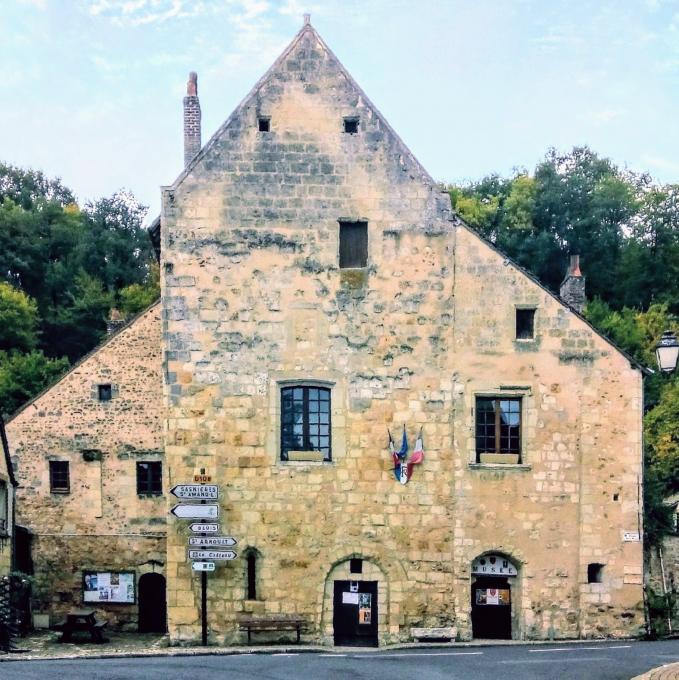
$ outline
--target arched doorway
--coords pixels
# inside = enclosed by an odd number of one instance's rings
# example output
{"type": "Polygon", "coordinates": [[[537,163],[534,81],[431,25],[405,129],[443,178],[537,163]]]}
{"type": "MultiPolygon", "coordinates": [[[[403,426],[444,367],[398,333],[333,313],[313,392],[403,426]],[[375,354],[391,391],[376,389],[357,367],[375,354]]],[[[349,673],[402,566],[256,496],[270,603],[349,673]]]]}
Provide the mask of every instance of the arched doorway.
{"type": "Polygon", "coordinates": [[[167,629],[166,594],[166,583],[163,575],[156,573],[147,573],[140,577],[138,586],[139,594],[138,600],[139,612],[139,632],[154,633],[165,633],[167,629]]]}
{"type": "Polygon", "coordinates": [[[472,633],[474,638],[491,639],[512,639],[512,598],[517,596],[515,584],[518,570],[511,560],[501,554],[486,554],[475,559],[472,564],[471,605],[472,633]]]}

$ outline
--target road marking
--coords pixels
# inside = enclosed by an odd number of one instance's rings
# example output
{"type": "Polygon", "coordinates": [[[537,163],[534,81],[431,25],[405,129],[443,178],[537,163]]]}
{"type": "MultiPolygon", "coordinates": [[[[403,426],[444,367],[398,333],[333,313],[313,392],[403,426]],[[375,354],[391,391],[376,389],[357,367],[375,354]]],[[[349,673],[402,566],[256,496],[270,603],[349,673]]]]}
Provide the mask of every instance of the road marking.
{"type": "MultiPolygon", "coordinates": [[[[547,659],[531,659],[529,660],[525,659],[521,660],[517,659],[518,660],[500,660],[494,663],[513,665],[520,664],[553,664],[554,662],[547,659]]],[[[590,657],[585,657],[577,658],[569,657],[561,661],[563,662],[589,662],[601,660],[610,661],[610,657],[602,656],[592,656],[590,657]]]]}
{"type": "Polygon", "coordinates": [[[271,656],[295,656],[299,655],[299,653],[275,653],[271,656]]]}
{"type": "Polygon", "coordinates": [[[442,652],[438,653],[434,652],[431,653],[427,652],[417,652],[413,653],[403,652],[404,653],[392,654],[383,654],[377,653],[373,655],[354,656],[351,658],[363,659],[378,658],[395,657],[400,658],[404,657],[423,656],[447,656],[470,655],[482,655],[484,652],[442,652]]]}
{"type": "Polygon", "coordinates": [[[594,650],[619,649],[628,648],[632,645],[605,646],[599,645],[600,646],[585,647],[579,646],[567,648],[558,648],[540,649],[528,650],[529,653],[537,653],[560,652],[569,652],[573,651],[594,650]]]}

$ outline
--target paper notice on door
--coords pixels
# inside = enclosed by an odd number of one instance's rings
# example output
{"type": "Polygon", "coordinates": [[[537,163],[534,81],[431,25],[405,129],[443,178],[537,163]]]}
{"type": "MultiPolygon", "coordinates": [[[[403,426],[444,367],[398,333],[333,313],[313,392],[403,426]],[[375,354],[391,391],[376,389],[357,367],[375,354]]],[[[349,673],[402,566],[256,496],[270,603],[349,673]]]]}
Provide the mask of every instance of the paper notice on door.
{"type": "Polygon", "coordinates": [[[359,624],[367,625],[371,623],[371,609],[359,608],[359,624]]]}
{"type": "Polygon", "coordinates": [[[347,604],[358,605],[359,601],[359,593],[349,592],[342,592],[342,603],[347,604]]]}
{"type": "Polygon", "coordinates": [[[498,589],[487,589],[486,594],[486,603],[489,605],[499,605],[499,596],[498,589]]]}

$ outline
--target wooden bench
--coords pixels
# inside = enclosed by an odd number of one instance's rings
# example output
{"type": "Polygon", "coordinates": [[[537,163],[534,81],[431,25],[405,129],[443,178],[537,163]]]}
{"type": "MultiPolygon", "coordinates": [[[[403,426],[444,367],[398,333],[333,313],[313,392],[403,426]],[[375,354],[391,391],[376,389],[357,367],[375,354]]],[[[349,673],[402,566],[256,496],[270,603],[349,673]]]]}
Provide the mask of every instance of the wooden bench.
{"type": "Polygon", "coordinates": [[[300,644],[300,635],[302,626],[306,625],[306,620],[302,618],[293,616],[273,616],[269,617],[253,617],[240,619],[239,624],[241,631],[247,631],[248,635],[248,644],[251,644],[251,632],[278,631],[296,631],[297,637],[296,642],[300,644]]]}
{"type": "Polygon", "coordinates": [[[74,632],[89,632],[91,642],[100,644],[107,641],[103,636],[103,631],[108,622],[97,622],[95,618],[95,614],[94,610],[73,610],[67,614],[67,618],[60,623],[55,625],[54,629],[62,632],[58,642],[70,642],[74,632]]]}

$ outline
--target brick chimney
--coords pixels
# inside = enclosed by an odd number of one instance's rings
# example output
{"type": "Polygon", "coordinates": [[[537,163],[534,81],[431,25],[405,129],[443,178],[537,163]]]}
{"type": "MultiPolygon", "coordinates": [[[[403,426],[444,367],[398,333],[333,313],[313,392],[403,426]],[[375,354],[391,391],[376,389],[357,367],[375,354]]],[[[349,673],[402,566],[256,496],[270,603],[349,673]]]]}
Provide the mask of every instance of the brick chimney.
{"type": "Polygon", "coordinates": [[[560,287],[560,296],[563,301],[581,314],[586,303],[585,284],[585,278],[581,272],[579,262],[579,255],[571,255],[569,266],[564,279],[560,287]]]}
{"type": "Polygon", "coordinates": [[[183,102],[184,142],[184,167],[187,167],[201,148],[201,112],[197,89],[197,73],[191,71],[187,85],[187,96],[184,97],[183,102]]]}

